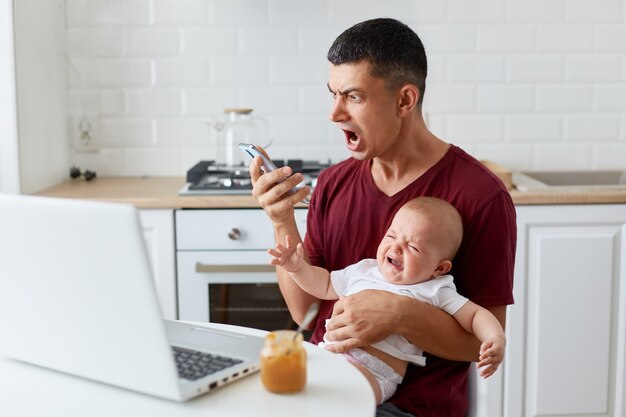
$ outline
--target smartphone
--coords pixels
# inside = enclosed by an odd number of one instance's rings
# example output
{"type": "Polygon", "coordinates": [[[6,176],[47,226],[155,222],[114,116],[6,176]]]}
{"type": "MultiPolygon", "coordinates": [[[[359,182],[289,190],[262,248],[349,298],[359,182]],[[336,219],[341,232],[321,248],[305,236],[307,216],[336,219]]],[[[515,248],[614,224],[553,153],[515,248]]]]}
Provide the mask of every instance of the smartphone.
{"type": "MultiPolygon", "coordinates": [[[[262,161],[262,169],[264,173],[268,173],[277,169],[276,165],[258,149],[255,145],[251,144],[243,143],[239,143],[239,148],[252,159],[253,159],[257,156],[261,157],[262,161]]],[[[303,184],[298,184],[287,193],[293,194],[304,186],[303,184]]],[[[308,205],[310,203],[310,199],[307,195],[301,202],[308,205]]]]}

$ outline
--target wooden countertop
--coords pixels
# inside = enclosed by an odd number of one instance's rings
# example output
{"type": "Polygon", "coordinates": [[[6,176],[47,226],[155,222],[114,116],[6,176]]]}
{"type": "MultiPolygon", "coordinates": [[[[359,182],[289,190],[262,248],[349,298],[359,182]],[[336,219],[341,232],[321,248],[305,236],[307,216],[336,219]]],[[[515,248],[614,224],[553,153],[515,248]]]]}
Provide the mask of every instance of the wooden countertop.
{"type": "MultiPolygon", "coordinates": [[[[186,184],[184,177],[110,177],[98,178],[89,182],[82,180],[69,180],[39,192],[34,195],[64,198],[72,198],[133,204],[140,208],[259,208],[258,203],[250,195],[182,196],[178,195],[179,190],[186,184]]],[[[626,191],[562,192],[522,192],[510,190],[515,205],[583,204],[609,204],[626,203],[626,191]]]]}
{"type": "Polygon", "coordinates": [[[179,190],[185,185],[185,177],[108,177],[104,178],[97,178],[89,182],[82,180],[69,180],[39,192],[35,195],[54,197],[83,199],[132,204],[140,208],[251,208],[258,208],[259,206],[255,199],[250,195],[190,196],[182,196],[178,195],[179,190]]]}

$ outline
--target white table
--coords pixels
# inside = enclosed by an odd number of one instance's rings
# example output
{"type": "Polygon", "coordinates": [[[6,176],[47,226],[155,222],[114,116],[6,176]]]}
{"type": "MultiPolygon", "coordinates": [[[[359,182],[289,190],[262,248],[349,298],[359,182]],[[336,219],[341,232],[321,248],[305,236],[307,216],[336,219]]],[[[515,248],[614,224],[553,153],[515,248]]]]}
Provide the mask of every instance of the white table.
{"type": "MultiPolygon", "coordinates": [[[[265,390],[261,383],[259,373],[250,376],[185,403],[179,403],[129,391],[5,358],[0,358],[0,417],[52,417],[145,416],[154,417],[217,416],[221,417],[238,416],[306,417],[315,416],[367,417],[375,415],[375,401],[373,393],[365,378],[349,363],[340,357],[310,344],[304,343],[308,356],[307,385],[304,391],[294,394],[274,394],[265,390]]],[[[220,325],[201,323],[211,327],[220,327],[220,325]]]]}

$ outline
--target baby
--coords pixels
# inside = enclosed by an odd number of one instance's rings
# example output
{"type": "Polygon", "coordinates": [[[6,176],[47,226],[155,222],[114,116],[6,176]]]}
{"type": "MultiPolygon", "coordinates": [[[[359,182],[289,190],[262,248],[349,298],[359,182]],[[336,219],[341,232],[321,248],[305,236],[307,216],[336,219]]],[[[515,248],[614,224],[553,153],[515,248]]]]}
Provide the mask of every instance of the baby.
{"type": "MultiPolygon", "coordinates": [[[[294,248],[288,235],[284,245],[280,244],[267,252],[273,257],[271,264],[284,268],[303,290],[320,299],[337,299],[341,296],[354,294],[365,289],[379,289],[411,297],[442,309],[455,318],[465,330],[475,335],[481,342],[479,361],[477,365],[481,370],[480,375],[485,378],[493,374],[503,359],[505,344],[504,332],[498,320],[487,310],[457,293],[452,276],[447,274],[453,266],[451,262],[461,242],[463,230],[461,217],[453,206],[442,200],[430,197],[418,197],[404,204],[396,213],[389,228],[378,247],[376,259],[365,259],[342,270],[330,272],[322,268],[311,265],[304,260],[304,252],[301,242],[294,248]]],[[[391,397],[404,376],[409,362],[424,366],[425,362],[422,351],[402,336],[393,334],[386,339],[370,346],[350,350],[345,355],[365,376],[372,386],[378,405],[391,397]]]]}

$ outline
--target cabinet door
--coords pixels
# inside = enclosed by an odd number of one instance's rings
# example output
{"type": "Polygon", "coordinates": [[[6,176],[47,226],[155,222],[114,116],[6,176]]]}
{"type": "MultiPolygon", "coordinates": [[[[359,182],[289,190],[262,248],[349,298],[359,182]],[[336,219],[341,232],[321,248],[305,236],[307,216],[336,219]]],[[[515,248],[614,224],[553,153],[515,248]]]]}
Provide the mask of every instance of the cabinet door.
{"type": "MultiPolygon", "coordinates": [[[[506,364],[501,365],[497,372],[487,379],[481,378],[478,374],[475,363],[471,363],[468,374],[468,391],[469,405],[467,417],[490,417],[502,415],[503,381],[503,370],[506,364]]],[[[505,356],[505,361],[508,360],[505,356]]]]}
{"type": "Polygon", "coordinates": [[[518,243],[515,280],[515,304],[509,310],[507,354],[505,372],[505,389],[504,408],[506,416],[625,416],[623,406],[625,370],[624,366],[626,321],[625,313],[626,295],[626,205],[581,205],[568,206],[518,207],[518,243]]]}
{"type": "Polygon", "coordinates": [[[139,211],[146,247],[151,260],[153,274],[162,312],[164,318],[173,320],[177,319],[176,293],[175,260],[174,233],[174,223],[173,210],[155,210],[145,209],[139,211]]]}

